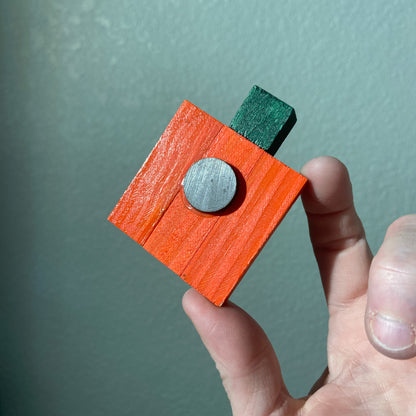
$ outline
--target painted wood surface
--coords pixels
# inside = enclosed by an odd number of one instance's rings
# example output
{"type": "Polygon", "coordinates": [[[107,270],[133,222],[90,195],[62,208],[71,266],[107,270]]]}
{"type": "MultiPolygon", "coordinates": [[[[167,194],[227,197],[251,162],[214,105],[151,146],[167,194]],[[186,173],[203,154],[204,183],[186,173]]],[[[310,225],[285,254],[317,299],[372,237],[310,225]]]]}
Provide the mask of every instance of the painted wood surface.
{"type": "Polygon", "coordinates": [[[296,122],[296,115],[294,109],[290,106],[272,95],[258,86],[253,86],[249,94],[235,115],[230,124],[230,127],[243,136],[257,145],[270,154],[274,155],[285,139],[296,122]]]}
{"type": "Polygon", "coordinates": [[[209,234],[216,222],[222,218],[229,218],[241,203],[246,191],[245,186],[246,179],[264,152],[259,147],[242,137],[227,126],[224,126],[212,144],[211,148],[205,152],[203,157],[218,157],[233,167],[237,173],[238,187],[237,194],[230,205],[224,210],[214,214],[201,213],[188,207],[183,192],[179,192],[171,205],[159,222],[143,247],[179,275],[181,275],[184,269],[189,263],[204,240],[209,234]]]}
{"type": "Polygon", "coordinates": [[[133,180],[108,218],[114,224],[138,243],[143,245],[178,192],[181,186],[181,181],[192,163],[200,158],[210,147],[212,142],[224,125],[188,101],[184,101],[176,113],[148,158],[133,180]]]}
{"type": "Polygon", "coordinates": [[[269,155],[264,153],[248,176],[247,181],[247,192],[243,203],[232,215],[220,217],[207,237],[200,246],[197,252],[183,272],[181,277],[216,305],[221,305],[230,295],[273,232],[296,199],[307,179],[291,169],[269,155]]]}
{"type": "Polygon", "coordinates": [[[259,147],[230,128],[222,124],[186,100],[181,106],[150,155],[110,215],[108,219],[212,302],[219,306],[228,298],[259,252],[297,197],[305,183],[306,179],[265,152],[259,147]],[[203,157],[217,157],[232,166],[237,176],[238,184],[237,194],[229,206],[223,210],[212,214],[201,213],[190,207],[185,198],[181,184],[190,166],[203,157]]]}

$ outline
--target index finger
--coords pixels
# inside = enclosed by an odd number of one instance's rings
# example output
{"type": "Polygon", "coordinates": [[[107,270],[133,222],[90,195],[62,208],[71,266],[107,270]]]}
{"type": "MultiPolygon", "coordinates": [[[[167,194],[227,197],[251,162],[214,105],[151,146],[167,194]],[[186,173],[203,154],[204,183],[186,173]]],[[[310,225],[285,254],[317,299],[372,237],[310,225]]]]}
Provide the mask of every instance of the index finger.
{"type": "Polygon", "coordinates": [[[354,207],[353,200],[352,188],[347,169],[339,160],[331,157],[319,157],[308,162],[302,169],[302,174],[307,177],[309,181],[302,194],[302,201],[307,215],[312,246],[317,260],[330,313],[335,308],[341,308],[354,299],[366,293],[367,287],[369,270],[372,256],[365,238],[364,229],[354,207]]]}

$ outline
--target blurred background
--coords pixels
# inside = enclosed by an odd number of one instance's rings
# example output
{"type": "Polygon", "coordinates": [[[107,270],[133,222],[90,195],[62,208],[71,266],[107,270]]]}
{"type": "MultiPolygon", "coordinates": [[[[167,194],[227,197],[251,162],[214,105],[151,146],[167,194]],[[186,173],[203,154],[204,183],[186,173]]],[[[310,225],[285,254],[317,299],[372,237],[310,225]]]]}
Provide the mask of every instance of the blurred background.
{"type": "MultiPolygon", "coordinates": [[[[324,154],[336,156],[348,166],[354,187],[357,209],[366,228],[371,247],[376,253],[388,225],[398,216],[416,211],[415,122],[416,92],[416,10],[415,1],[265,0],[261,1],[131,0],[0,0],[0,106],[2,217],[0,300],[0,408],[2,416],[92,415],[226,415],[231,411],[215,367],[181,308],[181,297],[188,286],[105,219],[153,147],[182,101],[186,98],[227,125],[254,83],[295,107],[299,121],[276,156],[297,171],[310,158],[324,154]]],[[[265,328],[280,358],[285,379],[292,395],[305,395],[326,365],[327,311],[309,240],[305,216],[298,200],[231,298],[246,310],[265,328]]]]}

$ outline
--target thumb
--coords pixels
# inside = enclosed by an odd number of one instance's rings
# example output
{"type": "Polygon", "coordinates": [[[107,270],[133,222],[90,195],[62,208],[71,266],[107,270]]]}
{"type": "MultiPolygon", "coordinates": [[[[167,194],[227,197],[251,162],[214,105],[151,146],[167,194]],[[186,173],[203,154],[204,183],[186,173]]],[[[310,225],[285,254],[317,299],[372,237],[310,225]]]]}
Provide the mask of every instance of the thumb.
{"type": "Polygon", "coordinates": [[[300,402],[292,398],[283,383],[279,363],[271,345],[264,332],[254,320],[240,308],[230,302],[219,308],[212,304],[191,288],[183,297],[183,308],[192,321],[202,340],[215,362],[231,404],[234,416],[247,415],[252,416],[270,414],[274,411],[280,411],[279,415],[292,415],[300,406],[300,402]]]}
{"type": "Polygon", "coordinates": [[[410,215],[397,219],[388,229],[384,241],[379,251],[373,260],[370,271],[366,317],[366,330],[370,341],[378,351],[392,358],[401,359],[407,359],[416,356],[416,339],[415,335],[416,321],[416,215],[410,215]]]}

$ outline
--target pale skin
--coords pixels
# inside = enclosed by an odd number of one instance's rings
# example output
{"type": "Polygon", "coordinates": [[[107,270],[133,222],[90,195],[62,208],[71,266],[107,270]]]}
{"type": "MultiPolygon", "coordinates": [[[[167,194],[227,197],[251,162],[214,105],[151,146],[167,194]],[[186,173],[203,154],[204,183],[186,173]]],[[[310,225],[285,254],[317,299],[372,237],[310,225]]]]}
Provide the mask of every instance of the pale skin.
{"type": "Polygon", "coordinates": [[[373,258],[366,241],[364,230],[353,206],[352,189],[347,170],[343,164],[334,158],[322,157],[310,160],[301,171],[310,180],[301,196],[308,219],[311,239],[320,272],[329,312],[327,353],[328,367],[307,397],[296,399],[291,397],[283,381],[278,359],[266,335],[254,319],[233,303],[228,302],[221,308],[216,307],[192,289],[184,295],[183,306],[216,364],[231,404],[233,416],[353,416],[416,415],[416,342],[415,337],[416,315],[416,215],[408,215],[397,220],[388,228],[384,242],[373,258]]]}

